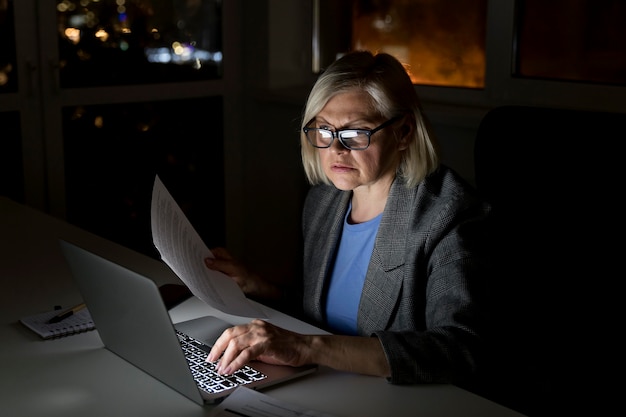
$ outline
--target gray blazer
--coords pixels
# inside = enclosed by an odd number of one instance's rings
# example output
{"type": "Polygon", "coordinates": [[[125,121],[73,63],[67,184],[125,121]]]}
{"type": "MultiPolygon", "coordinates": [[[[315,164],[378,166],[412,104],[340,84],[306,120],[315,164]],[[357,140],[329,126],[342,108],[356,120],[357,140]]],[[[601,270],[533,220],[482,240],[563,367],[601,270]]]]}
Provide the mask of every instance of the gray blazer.
{"type": "MultiPolygon", "coordinates": [[[[476,196],[473,189],[449,168],[442,166],[416,187],[408,189],[398,180],[392,185],[376,238],[360,301],[357,323],[359,335],[379,337],[391,368],[391,383],[461,382],[475,374],[481,349],[482,313],[478,301],[486,283],[483,245],[487,233],[483,228],[490,206],[476,196]]],[[[319,185],[311,188],[306,199],[303,212],[303,308],[306,317],[322,328],[325,322],[324,309],[325,291],[351,193],[338,190],[334,186],[319,185]]]]}

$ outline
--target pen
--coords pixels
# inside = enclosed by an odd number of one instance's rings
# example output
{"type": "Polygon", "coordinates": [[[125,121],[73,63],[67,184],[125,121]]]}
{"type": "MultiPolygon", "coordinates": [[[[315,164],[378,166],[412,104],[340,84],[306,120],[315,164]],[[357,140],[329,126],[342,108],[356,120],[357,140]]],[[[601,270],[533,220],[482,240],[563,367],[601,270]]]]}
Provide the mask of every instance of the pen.
{"type": "Polygon", "coordinates": [[[246,414],[244,414],[234,410],[226,408],[226,409],[223,410],[231,414],[238,415],[236,416],[251,417],[246,414]]]}
{"type": "Polygon", "coordinates": [[[82,303],[73,307],[62,312],[48,320],[48,324],[58,323],[59,322],[71,316],[86,307],[86,303],[82,303]]]}

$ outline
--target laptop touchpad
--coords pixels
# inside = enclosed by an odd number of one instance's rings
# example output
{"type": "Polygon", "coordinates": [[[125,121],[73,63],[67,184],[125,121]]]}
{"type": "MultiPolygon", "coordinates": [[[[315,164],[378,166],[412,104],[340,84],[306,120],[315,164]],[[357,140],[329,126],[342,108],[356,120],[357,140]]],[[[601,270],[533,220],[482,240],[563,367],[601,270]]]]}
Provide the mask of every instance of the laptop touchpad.
{"type": "Polygon", "coordinates": [[[208,345],[212,346],[216,340],[222,333],[226,329],[232,327],[233,325],[223,320],[213,316],[206,316],[178,323],[174,325],[176,329],[190,336],[203,342],[208,345]]]}

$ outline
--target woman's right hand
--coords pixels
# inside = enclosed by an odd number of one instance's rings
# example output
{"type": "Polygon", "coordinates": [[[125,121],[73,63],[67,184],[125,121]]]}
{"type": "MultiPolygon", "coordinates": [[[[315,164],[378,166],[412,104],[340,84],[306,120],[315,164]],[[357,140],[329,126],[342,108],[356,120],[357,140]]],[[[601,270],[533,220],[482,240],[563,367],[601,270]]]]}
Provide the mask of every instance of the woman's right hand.
{"type": "Polygon", "coordinates": [[[232,278],[246,295],[257,298],[274,299],[280,297],[280,291],[272,284],[264,281],[259,276],[248,271],[246,267],[235,259],[225,248],[219,247],[210,249],[214,257],[209,256],[205,258],[205,264],[209,269],[221,272],[232,278]]]}

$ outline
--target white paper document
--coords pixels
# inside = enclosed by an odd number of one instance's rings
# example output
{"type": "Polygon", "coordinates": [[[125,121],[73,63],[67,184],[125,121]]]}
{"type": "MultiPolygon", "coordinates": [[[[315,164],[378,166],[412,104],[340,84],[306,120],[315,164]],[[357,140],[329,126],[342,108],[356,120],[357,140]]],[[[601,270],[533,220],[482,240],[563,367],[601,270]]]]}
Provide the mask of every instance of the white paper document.
{"type": "Polygon", "coordinates": [[[278,400],[267,395],[243,386],[240,386],[215,408],[211,412],[210,417],[315,417],[333,417],[332,415],[314,410],[309,410],[303,407],[278,400]]]}
{"type": "Polygon", "coordinates": [[[212,254],[157,175],[153,189],[151,211],[151,223],[153,242],[160,254],[162,259],[186,285],[194,295],[212,307],[225,313],[239,316],[255,318],[267,318],[258,306],[247,299],[237,284],[229,277],[221,272],[210,270],[204,263],[204,259],[212,254]]]}

